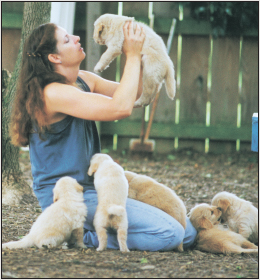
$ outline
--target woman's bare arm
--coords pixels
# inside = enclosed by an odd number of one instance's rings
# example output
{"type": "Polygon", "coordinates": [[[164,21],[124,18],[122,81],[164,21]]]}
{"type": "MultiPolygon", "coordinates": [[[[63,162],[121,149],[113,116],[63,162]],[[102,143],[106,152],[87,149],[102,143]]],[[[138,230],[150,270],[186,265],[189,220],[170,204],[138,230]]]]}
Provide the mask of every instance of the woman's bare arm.
{"type": "MultiPolygon", "coordinates": [[[[87,83],[91,90],[91,92],[99,93],[107,96],[112,97],[117,88],[119,84],[120,83],[108,80],[107,80],[91,72],[81,70],[78,75],[87,83]]],[[[142,79],[143,75],[142,71],[142,67],[141,67],[139,79],[138,90],[137,95],[137,99],[141,96],[143,89],[143,83],[142,79]]]]}

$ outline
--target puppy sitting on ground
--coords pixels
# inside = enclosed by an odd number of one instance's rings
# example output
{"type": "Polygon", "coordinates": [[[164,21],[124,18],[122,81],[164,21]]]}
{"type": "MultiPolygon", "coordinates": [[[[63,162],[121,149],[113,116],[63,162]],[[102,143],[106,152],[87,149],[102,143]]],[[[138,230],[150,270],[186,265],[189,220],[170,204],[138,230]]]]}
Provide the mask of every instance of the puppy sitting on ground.
{"type": "Polygon", "coordinates": [[[258,253],[258,247],[246,239],[241,235],[229,230],[222,228],[219,224],[220,219],[222,214],[220,208],[203,203],[192,208],[189,214],[190,220],[191,222],[198,232],[196,239],[196,248],[203,251],[214,253],[225,253],[223,254],[232,253],[258,253]]]}
{"type": "MultiPolygon", "coordinates": [[[[129,185],[129,193],[128,197],[137,200],[153,206],[162,210],[174,218],[182,225],[185,230],[186,228],[186,208],[182,200],[178,197],[174,191],[160,183],[149,177],[144,175],[140,175],[129,171],[125,171],[125,175],[128,181],[129,185]]],[[[183,251],[183,244],[181,243],[178,248],[179,251],[183,251]]]]}
{"type": "MultiPolygon", "coordinates": [[[[157,93],[160,89],[164,80],[165,80],[166,91],[169,98],[173,100],[176,90],[175,73],[173,64],[168,54],[164,43],[161,37],[156,34],[152,29],[143,23],[138,22],[138,25],[144,29],[146,35],[141,54],[142,54],[143,80],[143,92],[140,98],[135,103],[135,107],[148,105],[153,101],[157,93]]],[[[136,28],[136,24],[133,17],[129,17],[110,14],[104,14],[97,19],[94,24],[94,34],[93,36],[96,43],[107,46],[107,50],[102,55],[94,70],[96,72],[100,72],[107,68],[112,61],[119,55],[122,53],[122,48],[124,40],[124,36],[123,27],[125,23],[129,21],[134,22],[134,28],[136,28]]]]}
{"type": "Polygon", "coordinates": [[[95,154],[91,160],[88,175],[91,176],[94,172],[94,185],[96,189],[98,197],[98,204],[94,219],[94,224],[98,238],[99,244],[97,251],[101,251],[107,248],[107,236],[106,229],[110,227],[117,230],[117,237],[120,249],[123,252],[129,252],[126,242],[127,236],[128,223],[126,209],[125,210],[128,191],[128,183],[125,177],[123,168],[113,161],[109,155],[103,154],[95,154]]]}
{"type": "Polygon", "coordinates": [[[27,235],[21,240],[2,244],[2,249],[9,248],[9,249],[20,248],[25,248],[35,246],[39,248],[53,248],[58,246],[65,242],[72,244],[76,242],[75,247],[87,248],[83,242],[83,226],[87,213],[87,209],[83,199],[83,187],[78,184],[76,180],[70,177],[64,177],[58,180],[53,190],[54,198],[54,203],[44,210],[42,214],[37,219],[33,225],[28,235],[27,235]]]}
{"type": "Polygon", "coordinates": [[[229,228],[235,232],[237,232],[250,241],[254,243],[258,243],[258,209],[252,205],[252,203],[243,199],[239,198],[234,194],[230,193],[224,191],[216,194],[212,200],[212,205],[214,205],[221,208],[222,214],[221,219],[228,224],[229,228]]]}

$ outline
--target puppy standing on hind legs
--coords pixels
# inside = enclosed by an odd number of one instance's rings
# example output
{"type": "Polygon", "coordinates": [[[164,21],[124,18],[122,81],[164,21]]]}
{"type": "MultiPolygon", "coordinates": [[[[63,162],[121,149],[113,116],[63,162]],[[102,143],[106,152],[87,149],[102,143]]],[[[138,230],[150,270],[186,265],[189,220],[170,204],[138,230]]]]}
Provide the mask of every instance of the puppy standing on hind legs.
{"type": "Polygon", "coordinates": [[[97,251],[105,250],[107,246],[107,235],[106,228],[111,227],[117,230],[117,237],[120,249],[123,252],[129,252],[126,242],[127,236],[128,223],[126,209],[125,209],[128,192],[128,183],[125,177],[123,168],[113,161],[111,157],[105,154],[98,153],[93,156],[91,160],[88,175],[91,176],[94,172],[94,185],[96,189],[98,197],[98,204],[93,223],[98,237],[99,245],[97,251]]]}

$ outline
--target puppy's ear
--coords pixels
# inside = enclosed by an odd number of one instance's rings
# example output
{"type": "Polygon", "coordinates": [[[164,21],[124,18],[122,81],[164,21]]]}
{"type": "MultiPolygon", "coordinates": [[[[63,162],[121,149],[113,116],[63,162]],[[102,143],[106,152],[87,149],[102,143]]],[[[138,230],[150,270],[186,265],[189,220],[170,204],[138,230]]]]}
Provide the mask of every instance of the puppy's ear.
{"type": "Polygon", "coordinates": [[[131,182],[134,177],[133,174],[127,171],[125,171],[125,176],[129,184],[131,182]]]}
{"type": "Polygon", "coordinates": [[[83,192],[83,188],[77,181],[76,186],[76,190],[79,192],[83,192]]]}
{"type": "Polygon", "coordinates": [[[76,191],[81,192],[83,192],[83,187],[77,182],[75,182],[75,186],[74,184],[76,191]]]}
{"type": "Polygon", "coordinates": [[[105,24],[101,24],[98,29],[98,37],[100,38],[105,26],[103,25],[105,24]]]}
{"type": "Polygon", "coordinates": [[[202,217],[199,222],[199,227],[202,229],[209,229],[213,228],[213,224],[205,217],[202,217]]]}
{"type": "Polygon", "coordinates": [[[54,203],[58,201],[59,197],[59,195],[55,192],[54,191],[53,201],[54,203]]]}
{"type": "Polygon", "coordinates": [[[222,212],[226,212],[227,208],[230,206],[230,202],[226,199],[220,199],[218,202],[218,207],[220,207],[222,211],[222,212]]]}
{"type": "Polygon", "coordinates": [[[98,167],[98,163],[91,163],[89,169],[88,168],[88,173],[86,173],[90,176],[92,176],[92,174],[96,172],[98,167]]]}

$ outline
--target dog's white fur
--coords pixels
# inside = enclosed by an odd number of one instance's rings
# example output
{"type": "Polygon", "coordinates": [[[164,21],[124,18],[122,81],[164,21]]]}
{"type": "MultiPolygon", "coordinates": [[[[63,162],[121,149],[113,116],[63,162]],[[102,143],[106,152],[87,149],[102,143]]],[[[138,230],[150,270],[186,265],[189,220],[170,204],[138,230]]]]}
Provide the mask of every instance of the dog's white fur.
{"type": "Polygon", "coordinates": [[[87,213],[87,208],[83,199],[83,187],[78,184],[76,180],[70,177],[63,177],[58,180],[53,190],[54,196],[54,203],[44,210],[34,223],[28,235],[25,236],[22,240],[10,242],[2,244],[2,249],[9,248],[9,249],[20,248],[26,248],[36,246],[39,248],[53,248],[58,246],[65,242],[72,244],[76,242],[75,246],[82,248],[87,248],[83,242],[83,226],[87,213]]]}
{"type": "Polygon", "coordinates": [[[238,197],[234,194],[225,191],[217,194],[213,197],[211,204],[217,206],[221,208],[222,214],[221,219],[228,224],[229,228],[235,232],[240,234],[250,241],[254,243],[258,243],[258,209],[252,205],[252,203],[238,197]]]}
{"type": "MultiPolygon", "coordinates": [[[[134,173],[135,172],[125,171],[125,175],[128,181],[129,185],[129,192],[128,197],[137,200],[153,206],[162,210],[174,218],[182,225],[185,230],[186,226],[186,208],[182,200],[178,197],[176,193],[168,187],[147,176],[134,173]]],[[[178,248],[179,251],[183,251],[183,243],[181,243],[178,248]]]]}
{"type": "Polygon", "coordinates": [[[196,239],[196,247],[200,250],[209,252],[214,253],[234,253],[238,254],[243,253],[258,253],[258,247],[246,239],[241,235],[230,230],[226,230],[219,225],[219,221],[222,213],[218,207],[203,203],[192,208],[189,214],[190,220],[191,222],[198,232],[196,239]]]}
{"type": "Polygon", "coordinates": [[[94,224],[98,238],[99,244],[97,251],[101,251],[107,248],[107,237],[106,228],[111,227],[117,230],[117,237],[120,249],[123,252],[129,252],[126,242],[127,236],[128,223],[126,209],[125,210],[128,191],[128,183],[125,177],[123,168],[115,162],[112,159],[109,155],[98,153],[93,156],[91,160],[88,175],[91,176],[94,172],[94,184],[98,197],[98,204],[94,219],[94,224]]]}
{"type": "MultiPolygon", "coordinates": [[[[138,22],[139,25],[144,28],[146,35],[141,54],[142,54],[143,78],[143,92],[140,98],[135,103],[135,107],[149,105],[154,99],[156,94],[160,89],[164,80],[165,80],[166,91],[170,99],[174,98],[176,90],[175,72],[173,63],[169,57],[164,43],[161,37],[156,34],[152,29],[143,23],[138,22]]],[[[124,40],[123,25],[128,21],[134,21],[134,17],[129,17],[110,14],[104,14],[97,19],[94,24],[94,34],[93,36],[96,43],[107,46],[107,50],[102,55],[94,70],[96,72],[100,72],[107,68],[112,61],[119,55],[122,53],[122,48],[124,40]]]]}

